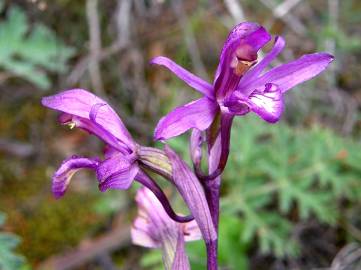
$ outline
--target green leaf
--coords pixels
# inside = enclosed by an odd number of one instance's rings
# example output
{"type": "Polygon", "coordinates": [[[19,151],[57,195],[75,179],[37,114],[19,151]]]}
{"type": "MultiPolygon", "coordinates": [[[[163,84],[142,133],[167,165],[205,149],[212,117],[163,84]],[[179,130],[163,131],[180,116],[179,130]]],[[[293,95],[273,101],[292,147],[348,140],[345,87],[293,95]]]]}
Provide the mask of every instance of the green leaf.
{"type": "Polygon", "coordinates": [[[41,89],[46,90],[52,85],[49,76],[50,72],[59,73],[64,73],[67,69],[66,63],[74,54],[74,49],[65,45],[62,41],[57,38],[52,30],[41,24],[35,24],[30,30],[28,27],[28,21],[25,12],[17,6],[11,6],[7,14],[6,20],[0,23],[0,68],[4,69],[11,74],[22,78],[29,81],[41,89]]]}
{"type": "MultiPolygon", "coordinates": [[[[20,269],[25,266],[25,261],[24,257],[15,253],[14,250],[18,245],[20,242],[20,238],[15,235],[9,233],[3,232],[0,229],[0,269],[3,270],[11,270],[20,269]]],[[[0,228],[4,223],[5,219],[5,215],[0,212],[0,228]]]]}

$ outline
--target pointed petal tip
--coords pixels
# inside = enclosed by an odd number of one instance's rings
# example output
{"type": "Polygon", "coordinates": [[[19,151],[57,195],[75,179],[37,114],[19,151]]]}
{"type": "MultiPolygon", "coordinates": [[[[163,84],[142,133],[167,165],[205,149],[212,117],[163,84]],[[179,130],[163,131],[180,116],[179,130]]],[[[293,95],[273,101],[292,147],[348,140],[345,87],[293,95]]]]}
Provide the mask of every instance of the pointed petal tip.
{"type": "Polygon", "coordinates": [[[56,199],[54,200],[59,200],[60,199],[64,196],[65,192],[52,191],[53,195],[53,197],[56,199]]]}
{"type": "Polygon", "coordinates": [[[335,60],[335,56],[328,53],[324,53],[329,57],[330,61],[331,62],[335,60]]]}
{"type": "Polygon", "coordinates": [[[105,184],[107,183],[100,183],[99,185],[98,183],[98,188],[100,192],[106,192],[109,188],[110,187],[105,184]]]}
{"type": "Polygon", "coordinates": [[[161,56],[155,56],[157,57],[153,57],[149,62],[150,66],[151,65],[161,64],[162,60],[165,61],[163,60],[167,61],[168,59],[167,57],[161,56]]]}
{"type": "Polygon", "coordinates": [[[46,107],[47,107],[48,99],[50,97],[42,97],[41,100],[41,104],[46,107]]]}

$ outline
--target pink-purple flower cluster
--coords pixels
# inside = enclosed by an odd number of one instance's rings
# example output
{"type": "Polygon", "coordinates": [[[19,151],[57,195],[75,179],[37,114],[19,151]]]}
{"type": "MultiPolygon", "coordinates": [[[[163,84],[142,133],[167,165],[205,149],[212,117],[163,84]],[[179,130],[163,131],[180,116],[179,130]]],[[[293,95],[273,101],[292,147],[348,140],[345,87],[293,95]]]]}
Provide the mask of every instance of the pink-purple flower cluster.
{"type": "Polygon", "coordinates": [[[136,143],[115,111],[103,100],[89,92],[81,89],[68,90],[42,99],[42,105],[61,112],[58,120],[63,124],[80,128],[98,137],[106,144],[104,158],[73,156],[65,160],[53,176],[52,189],[54,195],[57,199],[63,196],[74,173],[81,169],[92,169],[96,174],[100,190],[115,189],[128,189],[134,180],[145,186],[137,191],[136,200],[139,211],[132,228],[132,239],[135,244],[151,248],[162,248],[165,269],[191,269],[184,248],[185,241],[203,239],[206,245],[208,269],[217,269],[217,251],[220,177],[226,165],[230,149],[230,135],[233,117],[253,112],[265,121],[272,123],[278,122],[284,109],[284,94],[293,87],[316,76],[325,69],[334,57],[326,53],[317,53],[305,55],[298,59],[265,71],[268,66],[284,48],[285,42],[281,36],[275,36],[273,48],[262,60],[258,61],[258,53],[273,37],[261,26],[252,22],[244,22],[234,27],[227,39],[221,52],[219,64],[212,85],[181,67],[168,58],[161,56],[152,59],[150,63],[165,66],[187,84],[202,94],[202,97],[187,104],[176,108],[160,120],[155,130],[154,139],[163,141],[182,134],[191,129],[190,148],[193,170],[166,144],[164,150],[142,146],[136,143]],[[168,179],[183,198],[192,215],[182,216],[174,212],[167,197],[155,180],[150,176],[149,170],[168,179]],[[202,149],[204,145],[208,150],[208,173],[201,171],[202,149]]]}

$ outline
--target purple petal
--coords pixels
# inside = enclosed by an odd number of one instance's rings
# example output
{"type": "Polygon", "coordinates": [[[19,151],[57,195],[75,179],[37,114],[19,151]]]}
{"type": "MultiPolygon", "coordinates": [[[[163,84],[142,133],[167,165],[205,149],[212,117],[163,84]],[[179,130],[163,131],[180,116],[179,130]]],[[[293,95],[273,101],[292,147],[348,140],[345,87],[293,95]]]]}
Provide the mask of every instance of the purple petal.
{"type": "Polygon", "coordinates": [[[58,119],[61,124],[72,124],[79,128],[84,130],[96,136],[102,140],[108,145],[112,147],[115,151],[124,153],[125,154],[129,153],[129,146],[120,141],[100,125],[93,121],[88,119],[76,116],[71,115],[66,113],[62,113],[58,119]]]}
{"type": "Polygon", "coordinates": [[[186,253],[185,248],[184,236],[179,230],[178,235],[177,243],[174,260],[173,261],[171,270],[191,270],[188,257],[186,253]]]}
{"type": "Polygon", "coordinates": [[[176,76],[182,80],[191,87],[210,98],[214,98],[213,87],[212,85],[188,71],[182,67],[178,65],[170,59],[166,57],[161,56],[153,58],[149,63],[154,64],[161,65],[167,68],[176,75],[176,76]]]}
{"type": "Polygon", "coordinates": [[[279,120],[284,109],[284,103],[281,90],[275,85],[271,84],[267,84],[263,92],[256,91],[250,95],[249,99],[250,109],[254,112],[267,122],[274,123],[279,120]]]}
{"type": "Polygon", "coordinates": [[[161,243],[157,242],[156,240],[152,238],[151,230],[149,228],[149,220],[145,219],[143,215],[138,215],[131,228],[131,233],[132,243],[136,245],[142,246],[148,248],[159,248],[161,247],[161,243]]]}
{"type": "Polygon", "coordinates": [[[119,154],[119,151],[111,146],[112,145],[106,144],[103,150],[104,155],[105,159],[107,159],[114,155],[119,154]]]}
{"type": "Polygon", "coordinates": [[[194,220],[191,221],[186,223],[182,223],[184,235],[184,240],[187,242],[198,240],[202,238],[202,234],[196,221],[194,220]]]}
{"type": "Polygon", "coordinates": [[[145,247],[152,248],[161,247],[164,243],[161,241],[167,241],[173,238],[174,243],[177,239],[177,231],[184,235],[186,241],[192,241],[201,239],[201,234],[198,226],[195,220],[185,223],[177,223],[168,216],[159,200],[156,197],[148,188],[143,187],[143,188],[138,189],[136,196],[136,200],[138,207],[138,215],[134,222],[131,230],[132,240],[133,243],[145,247]]]}
{"type": "Polygon", "coordinates": [[[192,128],[196,128],[200,130],[204,130],[208,128],[212,122],[218,110],[218,104],[206,97],[193,101],[185,105],[178,107],[171,112],[160,120],[156,127],[154,136],[156,140],[166,140],[173,137],[177,136],[183,133],[192,128]]]}
{"type": "MultiPolygon", "coordinates": [[[[55,95],[42,98],[42,105],[52,109],[57,110],[82,119],[91,120],[103,128],[107,132],[125,144],[131,147],[134,147],[134,143],[129,133],[121,120],[113,109],[103,100],[88,91],[80,89],[74,89],[72,90],[68,90],[55,95]]],[[[93,133],[100,137],[95,130],[93,133]]]]}
{"type": "MultiPolygon", "coordinates": [[[[254,81],[261,73],[277,56],[284,48],[285,46],[285,41],[282,37],[278,36],[275,39],[274,45],[271,51],[253,68],[246,73],[245,74],[241,79],[239,84],[237,88],[241,91],[247,88],[247,84],[248,85],[254,81]]],[[[250,94],[243,91],[243,94],[247,95],[250,94]]]]}
{"type": "Polygon", "coordinates": [[[236,27],[235,26],[229,35],[223,47],[215,77],[214,86],[217,97],[224,97],[228,92],[232,91],[236,88],[241,77],[250,67],[253,62],[257,59],[257,51],[264,46],[271,38],[270,34],[261,26],[255,23],[249,22],[239,23],[236,27]]]}
{"type": "Polygon", "coordinates": [[[320,52],[322,53],[317,53],[305,55],[298,59],[294,61],[284,64],[272,69],[268,72],[262,76],[252,85],[253,89],[257,88],[262,85],[269,83],[277,85],[281,91],[283,93],[297,85],[301,83],[311,79],[316,76],[320,73],[333,61],[334,57],[329,54],[320,52]]]}
{"type": "Polygon", "coordinates": [[[65,160],[54,174],[52,178],[52,191],[54,195],[57,199],[63,196],[67,188],[70,183],[72,177],[78,170],[83,169],[91,169],[95,170],[98,166],[99,162],[98,158],[87,158],[81,157],[73,156],[65,160]]]}
{"type": "Polygon", "coordinates": [[[110,188],[113,189],[128,189],[132,183],[135,177],[138,172],[139,168],[134,162],[131,158],[125,157],[121,154],[117,154],[119,155],[114,155],[110,157],[101,163],[99,165],[97,169],[97,177],[99,181],[99,189],[103,192],[110,188]]]}
{"type": "Polygon", "coordinates": [[[184,161],[180,159],[180,158],[171,148],[166,145],[165,147],[165,151],[172,164],[173,180],[178,190],[189,208],[197,223],[199,227],[203,237],[207,244],[217,239],[217,235],[212,220],[210,212],[205,195],[202,185],[194,174],[184,161]]]}
{"type": "MultiPolygon", "coordinates": [[[[151,248],[157,248],[162,246],[160,235],[162,227],[165,223],[161,220],[167,219],[167,214],[165,213],[161,204],[150,190],[144,187],[137,190],[135,199],[137,203],[138,207],[138,215],[133,224],[131,231],[132,242],[137,245],[146,247],[151,248]]],[[[175,224],[175,222],[170,219],[170,224],[175,224]]]]}

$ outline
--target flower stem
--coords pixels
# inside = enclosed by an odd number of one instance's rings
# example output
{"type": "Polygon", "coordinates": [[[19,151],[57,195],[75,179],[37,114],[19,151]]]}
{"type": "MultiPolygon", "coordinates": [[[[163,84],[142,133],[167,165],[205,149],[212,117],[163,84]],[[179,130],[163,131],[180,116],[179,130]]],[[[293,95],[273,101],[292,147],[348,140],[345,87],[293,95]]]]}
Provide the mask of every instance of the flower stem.
{"type": "MultiPolygon", "coordinates": [[[[219,213],[219,200],[220,182],[221,180],[219,176],[213,181],[209,181],[205,182],[205,191],[212,218],[213,223],[218,235],[219,213]]],[[[207,270],[217,270],[218,268],[217,260],[218,254],[218,237],[214,242],[206,243],[207,251],[207,270]]]]}
{"type": "Polygon", "coordinates": [[[164,209],[170,218],[177,222],[181,223],[185,223],[194,220],[194,217],[191,215],[185,216],[181,216],[177,215],[171,206],[166,196],[160,187],[148,174],[143,171],[140,170],[137,175],[135,179],[137,181],[152,191],[162,205],[164,209]]]}
{"type": "Polygon", "coordinates": [[[206,244],[207,248],[207,269],[210,270],[216,270],[218,269],[217,258],[218,240],[213,241],[215,242],[211,242],[206,244]]]}

